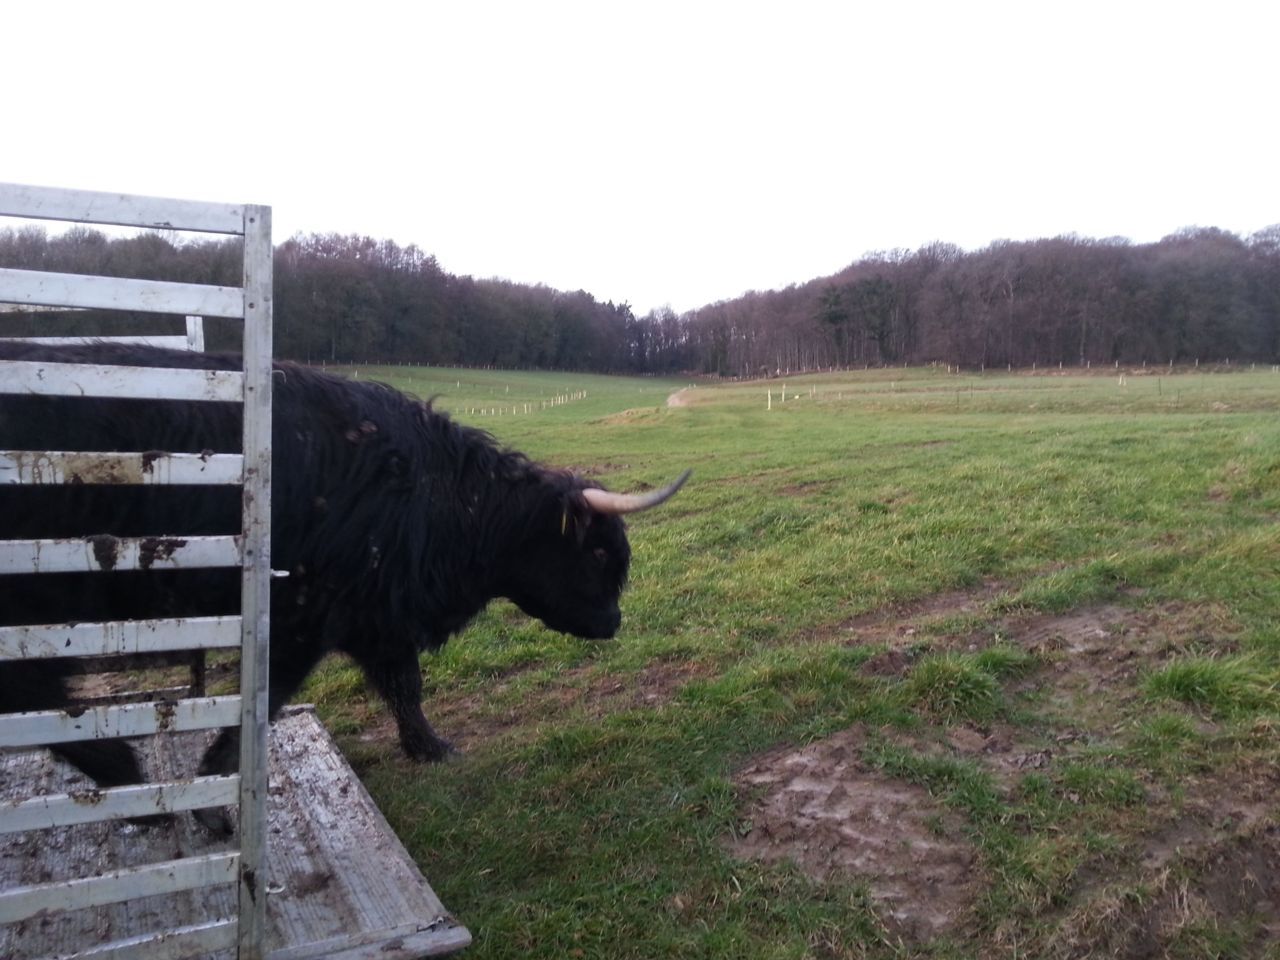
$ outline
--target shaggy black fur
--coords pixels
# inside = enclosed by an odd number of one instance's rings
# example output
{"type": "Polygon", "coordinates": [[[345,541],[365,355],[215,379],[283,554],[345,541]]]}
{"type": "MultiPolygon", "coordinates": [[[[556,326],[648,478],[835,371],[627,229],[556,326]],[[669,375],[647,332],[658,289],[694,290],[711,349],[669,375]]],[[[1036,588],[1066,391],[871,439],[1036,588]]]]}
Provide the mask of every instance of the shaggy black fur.
{"type": "MultiPolygon", "coordinates": [[[[273,582],[269,704],[274,716],[325,653],[342,650],[357,662],[394,712],[404,750],[415,759],[439,760],[451,750],[422,716],[419,652],[437,649],[495,597],[506,597],[556,630],[594,638],[610,638],[620,624],[619,601],[631,554],[621,519],[591,511],[579,493],[588,482],[498,447],[492,438],[382,384],[353,381],[282,362],[274,368],[272,567],[290,574],[273,582]]],[[[238,452],[242,418],[235,404],[0,396],[0,449],[238,452]]],[[[0,487],[0,539],[94,536],[198,535],[239,532],[239,488],[70,485],[59,487],[0,487]]],[[[0,576],[0,624],[22,624],[237,612],[240,582],[234,570],[0,576]]],[[[239,358],[113,345],[66,347],[0,343],[0,359],[238,370],[239,358]]],[[[0,669],[0,712],[47,708],[64,704],[67,661],[11,664],[0,669]]],[[[55,748],[104,786],[138,781],[141,776],[131,751],[119,743],[55,748]]],[[[201,772],[229,771],[237,764],[234,738],[225,733],[206,755],[201,772]]]]}

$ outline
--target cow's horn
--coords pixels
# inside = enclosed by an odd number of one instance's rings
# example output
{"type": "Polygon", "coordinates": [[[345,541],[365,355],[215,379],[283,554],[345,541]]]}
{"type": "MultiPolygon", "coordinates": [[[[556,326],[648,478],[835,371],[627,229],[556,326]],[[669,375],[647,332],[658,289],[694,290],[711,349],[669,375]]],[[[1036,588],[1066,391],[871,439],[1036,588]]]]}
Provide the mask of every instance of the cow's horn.
{"type": "Polygon", "coordinates": [[[604,514],[625,514],[648,510],[661,504],[675,495],[691,475],[692,469],[687,469],[676,481],[661,489],[642,494],[618,494],[595,488],[586,488],[582,490],[582,495],[587,504],[595,510],[604,514]]]}

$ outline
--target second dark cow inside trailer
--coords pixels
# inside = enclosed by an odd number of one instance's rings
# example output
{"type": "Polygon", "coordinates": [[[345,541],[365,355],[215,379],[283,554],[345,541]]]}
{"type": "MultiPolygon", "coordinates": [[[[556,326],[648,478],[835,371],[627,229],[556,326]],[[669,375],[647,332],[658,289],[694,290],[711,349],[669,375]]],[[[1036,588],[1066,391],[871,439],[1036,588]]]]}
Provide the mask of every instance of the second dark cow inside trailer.
{"type": "MultiPolygon", "coordinates": [[[[588,638],[611,638],[620,626],[619,597],[627,577],[631,553],[621,515],[655,506],[672,496],[684,480],[645,495],[611,494],[578,476],[538,464],[394,389],[282,363],[275,368],[273,427],[272,566],[289,574],[273,582],[269,703],[273,716],[327,652],[343,651],[356,661],[396,716],[401,745],[414,759],[439,760],[452,749],[422,715],[419,653],[437,649],[493,599],[504,596],[553,629],[588,638]]],[[[109,552],[112,537],[185,537],[239,532],[241,507],[239,487],[121,486],[72,477],[63,486],[0,486],[0,539],[96,537],[95,550],[109,552]]],[[[242,429],[238,404],[54,398],[0,395],[0,450],[238,452],[242,429]]],[[[21,574],[0,577],[0,625],[191,616],[239,612],[238,570],[157,570],[79,574],[21,574]]],[[[110,345],[63,347],[0,342],[0,360],[238,370],[239,358],[110,345]]],[[[65,703],[67,660],[14,662],[0,667],[0,712],[46,709],[65,703]]],[[[54,749],[104,786],[135,782],[142,776],[132,753],[121,742],[60,745],[54,749]]],[[[201,773],[229,772],[236,764],[234,731],[224,731],[204,757],[201,773]]]]}

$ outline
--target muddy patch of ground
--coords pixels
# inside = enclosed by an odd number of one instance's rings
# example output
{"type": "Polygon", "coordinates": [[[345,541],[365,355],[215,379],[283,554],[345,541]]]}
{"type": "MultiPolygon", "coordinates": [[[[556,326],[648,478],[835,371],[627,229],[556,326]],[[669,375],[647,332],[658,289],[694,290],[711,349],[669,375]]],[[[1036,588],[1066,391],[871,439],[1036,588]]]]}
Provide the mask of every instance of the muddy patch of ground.
{"type": "Polygon", "coordinates": [[[860,614],[827,629],[817,640],[837,640],[851,646],[883,644],[903,650],[927,641],[931,649],[977,649],[994,641],[1009,641],[1035,654],[1063,651],[1073,654],[1112,649],[1112,639],[1138,636],[1156,652],[1190,649],[1198,642],[1220,653],[1234,651],[1233,626],[1221,611],[1214,607],[1172,604],[1156,608],[1139,608],[1112,603],[1061,614],[1012,614],[984,622],[983,636],[945,632],[946,622],[956,618],[979,617],[986,621],[988,606],[1000,596],[1016,592],[1018,585],[989,578],[973,588],[944,592],[860,614]]]}
{"type": "MultiPolygon", "coordinates": [[[[1154,957],[1272,957],[1280,936],[1280,826],[1272,822],[1206,843],[1193,843],[1162,867],[1144,870],[1133,882],[1101,884],[1054,929],[1041,952],[1046,956],[1068,958],[1109,957],[1135,960],[1154,957]]],[[[1195,835],[1198,840],[1211,830],[1206,826],[1195,835]]]]}
{"type": "MultiPolygon", "coordinates": [[[[1045,615],[1007,621],[993,634],[1002,642],[1011,644],[1035,656],[1036,668],[1009,686],[1010,695],[1030,698],[1037,712],[1051,725],[1059,726],[1059,743],[1068,744],[1107,734],[1123,713],[1140,695],[1141,677],[1166,655],[1164,635],[1158,628],[1162,620],[1161,613],[1106,605],[1061,615],[1045,615]]],[[[1017,731],[996,740],[1006,741],[1010,735],[1016,745],[1017,731]]],[[[969,642],[969,650],[980,645],[969,642]]]]}
{"type": "Polygon", "coordinates": [[[980,613],[990,601],[1011,589],[1004,581],[987,580],[973,588],[940,593],[902,604],[897,604],[850,618],[837,626],[847,644],[864,644],[893,641],[896,645],[913,642],[918,631],[935,620],[980,613]]]}
{"type": "Polygon", "coordinates": [[[835,480],[816,480],[784,485],[778,491],[782,496],[797,498],[826,492],[834,486],[835,480]]]}
{"type": "Polygon", "coordinates": [[[1076,701],[1102,693],[1113,699],[1120,690],[1132,688],[1139,675],[1156,663],[1182,653],[1198,652],[1233,653],[1237,648],[1232,623],[1216,608],[1174,604],[1156,608],[1137,608],[1108,604],[1062,614],[1015,614],[985,622],[976,633],[938,633],[937,626],[951,618],[981,614],[989,602],[1008,589],[994,580],[975,590],[944,593],[893,610],[862,615],[839,625],[846,645],[886,646],[860,668],[868,676],[904,675],[923,652],[973,652],[995,644],[1012,645],[1033,655],[1040,667],[1010,691],[1016,694],[1039,688],[1051,689],[1056,697],[1076,701]]]}
{"type": "Polygon", "coordinates": [[[954,929],[968,914],[976,893],[975,850],[962,836],[960,821],[933,799],[925,788],[888,777],[865,766],[860,758],[865,737],[859,727],[793,751],[776,751],[758,759],[735,777],[743,791],[756,795],[742,815],[740,833],[729,842],[729,850],[739,858],[791,863],[820,882],[838,871],[865,881],[886,925],[912,939],[924,940],[954,929]]]}
{"type": "MultiPolygon", "coordinates": [[[[515,671],[477,691],[455,696],[431,695],[424,703],[424,712],[437,731],[463,751],[479,748],[500,737],[526,731],[532,736],[540,725],[575,711],[588,718],[598,718],[627,709],[660,707],[671,701],[690,680],[708,674],[708,668],[692,661],[659,659],[632,673],[612,673],[590,663],[569,669],[542,683],[528,684],[525,670],[515,671]]],[[[364,742],[396,742],[396,724],[381,710],[376,719],[358,738],[364,742]]]]}
{"type": "Polygon", "coordinates": [[[632,464],[606,461],[592,464],[568,464],[563,468],[579,476],[591,478],[598,478],[622,471],[629,470],[632,464]]]}
{"type": "MultiPolygon", "coordinates": [[[[890,680],[907,676],[924,652],[977,651],[993,644],[1012,645],[1034,655],[1030,669],[1003,682],[1007,701],[1019,704],[1018,713],[981,724],[930,725],[911,733],[886,729],[873,736],[916,754],[969,761],[988,774],[1001,794],[1011,798],[1029,772],[1055,777],[1060,769],[1110,743],[1119,743],[1143,712],[1142,678],[1170,658],[1188,653],[1234,649],[1233,624],[1221,610],[1210,606],[1169,605],[1139,609],[1109,604],[1059,615],[1023,615],[985,621],[973,633],[950,634],[933,629],[942,619],[980,613],[1004,588],[990,582],[977,589],[943,594],[892,610],[857,617],[820,639],[884,647],[860,666],[862,674],[890,680]]],[[[1185,778],[1172,789],[1147,780],[1141,817],[1125,828],[1121,852],[1084,867],[1073,880],[1071,905],[1048,920],[1045,956],[1087,956],[1090,935],[1104,956],[1162,956],[1199,930],[1236,925],[1248,944],[1280,932],[1280,825],[1280,772],[1250,771],[1230,763],[1212,775],[1185,778]]],[[[887,775],[863,761],[868,733],[858,726],[802,748],[774,750],[755,759],[735,777],[742,798],[740,834],[725,840],[735,857],[790,863],[819,881],[838,873],[867,884],[888,925],[900,936],[924,942],[941,933],[962,934],[973,922],[977,858],[957,817],[922,788],[887,775]]],[[[1210,731],[1215,724],[1201,717],[1198,727],[1210,731]]]]}
{"type": "Polygon", "coordinates": [[[981,614],[989,602],[1012,589],[1007,582],[990,579],[972,588],[945,592],[859,614],[835,625],[795,639],[797,643],[841,643],[848,646],[866,646],[887,645],[895,654],[882,662],[871,663],[863,672],[875,675],[887,675],[898,672],[894,664],[904,667],[912,661],[909,649],[919,644],[935,625],[950,618],[981,614]]]}
{"type": "Polygon", "coordinates": [[[1051,769],[1056,763],[1076,752],[1088,741],[1084,734],[1072,731],[1045,739],[1033,737],[1030,732],[1002,720],[979,726],[964,724],[934,728],[928,733],[906,733],[890,730],[882,731],[883,740],[923,756],[957,758],[971,761],[992,775],[997,784],[1007,789],[1012,787],[1026,772],[1051,769]]]}
{"type": "Polygon", "coordinates": [[[1038,712],[1048,721],[1094,736],[1104,734],[1130,718],[1141,698],[1144,677],[1173,658],[1192,653],[1231,653],[1238,649],[1234,625],[1215,607],[1172,604],[1140,609],[1106,605],[1055,616],[1039,616],[1009,621],[997,631],[1002,641],[1011,643],[1034,655],[1039,667],[1010,687],[1010,694],[1031,696],[1038,712]]]}

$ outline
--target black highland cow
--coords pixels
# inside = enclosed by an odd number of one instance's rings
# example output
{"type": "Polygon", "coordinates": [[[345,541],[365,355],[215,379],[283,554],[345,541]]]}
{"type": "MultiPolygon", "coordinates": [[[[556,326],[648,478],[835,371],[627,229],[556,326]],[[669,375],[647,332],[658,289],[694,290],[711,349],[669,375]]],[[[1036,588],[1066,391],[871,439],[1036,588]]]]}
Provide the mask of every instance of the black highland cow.
{"type": "MultiPolygon", "coordinates": [[[[404,751],[416,760],[439,761],[452,747],[434,732],[421,711],[420,651],[437,649],[495,597],[506,597],[553,629],[588,638],[611,638],[620,625],[619,599],[631,554],[621,514],[656,506],[676,492],[685,477],[663,490],[640,496],[611,494],[575,475],[542,466],[385,385],[348,380],[287,363],[277,363],[274,376],[272,566],[289,574],[273,581],[270,651],[270,706],[273,716],[326,653],[340,650],[354,659],[394,713],[404,751]]],[[[239,452],[242,415],[237,404],[0,395],[0,450],[239,452]]],[[[59,487],[0,485],[0,539],[98,536],[213,535],[240,531],[240,490],[235,487],[136,487],[72,484],[59,487]]],[[[238,613],[238,571],[185,570],[0,576],[0,625],[238,613]]],[[[239,370],[239,358],[106,344],[70,347],[0,342],[0,376],[6,360],[239,370]]],[[[66,703],[67,660],[0,665],[0,710],[4,712],[55,708],[66,703]]],[[[104,786],[136,782],[142,777],[132,751],[120,741],[61,745],[53,749],[104,786]]],[[[237,763],[234,731],[224,731],[203,759],[201,773],[229,772],[237,763]]]]}

